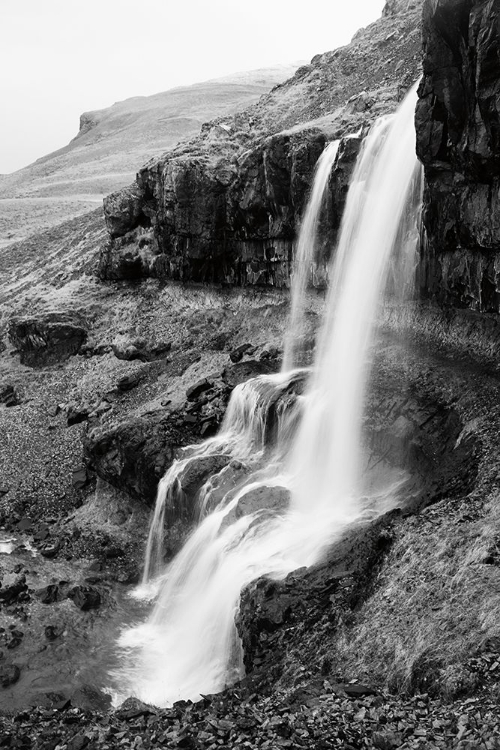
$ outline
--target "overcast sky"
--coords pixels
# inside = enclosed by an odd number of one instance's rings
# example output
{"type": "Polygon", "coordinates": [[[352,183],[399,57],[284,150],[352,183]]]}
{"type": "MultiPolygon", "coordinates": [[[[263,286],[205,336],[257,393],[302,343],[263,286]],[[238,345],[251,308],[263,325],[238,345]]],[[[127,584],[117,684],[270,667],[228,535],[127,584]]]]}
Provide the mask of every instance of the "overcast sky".
{"type": "Polygon", "coordinates": [[[0,99],[2,106],[0,121],[0,173],[11,172],[64,145],[77,134],[80,114],[84,111],[103,108],[131,96],[146,95],[240,71],[310,59],[315,55],[347,43],[357,29],[370,23],[380,16],[385,0],[270,0],[81,0],[0,0],[0,99]]]}

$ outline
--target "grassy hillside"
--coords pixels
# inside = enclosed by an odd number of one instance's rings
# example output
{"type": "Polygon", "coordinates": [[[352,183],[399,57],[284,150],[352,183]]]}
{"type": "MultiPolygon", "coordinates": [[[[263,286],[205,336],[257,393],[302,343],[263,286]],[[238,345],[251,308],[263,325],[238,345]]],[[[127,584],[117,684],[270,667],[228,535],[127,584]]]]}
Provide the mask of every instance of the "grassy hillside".
{"type": "Polygon", "coordinates": [[[197,134],[203,123],[217,117],[230,115],[254,103],[274,86],[292,75],[297,65],[284,65],[269,69],[252,71],[194,85],[177,88],[148,97],[136,97],[114,104],[109,108],[85,113],[81,116],[79,133],[69,144],[11,175],[0,175],[0,247],[94,208],[101,203],[103,196],[131,182],[137,170],[149,159],[172,147],[179,141],[197,134]]]}

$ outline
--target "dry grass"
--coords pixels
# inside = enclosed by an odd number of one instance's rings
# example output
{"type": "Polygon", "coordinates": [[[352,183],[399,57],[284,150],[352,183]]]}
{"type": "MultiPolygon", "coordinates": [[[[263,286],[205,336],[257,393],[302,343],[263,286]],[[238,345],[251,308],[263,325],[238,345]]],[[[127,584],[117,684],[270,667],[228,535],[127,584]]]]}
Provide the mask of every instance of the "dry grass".
{"type": "Polygon", "coordinates": [[[487,562],[498,545],[500,525],[500,509],[497,496],[493,496],[486,505],[480,517],[475,520],[469,516],[468,500],[461,502],[443,501],[416,517],[407,520],[399,529],[399,535],[386,561],[374,594],[356,614],[354,624],[345,628],[336,646],[337,658],[346,668],[356,674],[369,674],[396,691],[414,690],[439,693],[450,698],[473,689],[477,679],[469,664],[470,660],[487,647],[487,641],[500,637],[500,568],[487,562]]]}

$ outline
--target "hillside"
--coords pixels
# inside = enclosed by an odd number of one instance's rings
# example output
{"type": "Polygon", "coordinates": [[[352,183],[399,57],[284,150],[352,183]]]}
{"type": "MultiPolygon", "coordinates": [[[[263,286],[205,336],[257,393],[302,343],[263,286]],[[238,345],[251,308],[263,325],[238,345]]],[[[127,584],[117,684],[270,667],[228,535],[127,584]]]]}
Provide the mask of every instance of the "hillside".
{"type": "Polygon", "coordinates": [[[151,96],[130,98],[105,109],[85,113],[81,116],[79,133],[68,145],[9,175],[0,175],[0,247],[89,210],[100,204],[104,195],[129,183],[139,168],[149,159],[199,132],[203,123],[216,117],[230,115],[256,102],[274,86],[292,75],[298,65],[282,65],[275,68],[251,71],[174,89],[151,96]]]}

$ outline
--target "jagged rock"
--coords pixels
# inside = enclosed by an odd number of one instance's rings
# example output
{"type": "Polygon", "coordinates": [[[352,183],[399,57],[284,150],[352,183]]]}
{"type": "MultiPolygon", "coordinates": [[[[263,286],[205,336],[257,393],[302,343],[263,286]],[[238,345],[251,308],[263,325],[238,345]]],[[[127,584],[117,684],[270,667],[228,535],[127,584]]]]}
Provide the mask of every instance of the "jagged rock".
{"type": "Polygon", "coordinates": [[[67,596],[67,582],[62,581],[57,584],[50,584],[35,591],[35,595],[43,604],[50,604],[64,600],[67,596]]]}
{"type": "Polygon", "coordinates": [[[254,354],[255,348],[249,343],[240,345],[233,350],[229,354],[231,362],[236,363],[242,360],[244,354],[254,354]]]}
{"type": "Polygon", "coordinates": [[[10,320],[8,327],[8,333],[11,343],[19,350],[21,363],[33,367],[39,367],[64,361],[72,355],[77,354],[87,337],[87,330],[82,318],[77,313],[70,313],[49,312],[33,317],[15,317],[10,320]]]}
{"type": "Polygon", "coordinates": [[[197,419],[192,425],[178,424],[174,416],[162,409],[145,415],[109,425],[102,428],[98,426],[94,428],[85,436],[84,445],[85,454],[89,467],[110,484],[149,504],[154,502],[159,481],[174,459],[178,449],[197,440],[197,419]]]}
{"type": "Polygon", "coordinates": [[[146,225],[150,223],[143,213],[142,199],[142,195],[137,185],[133,185],[107,196],[106,201],[106,218],[107,224],[111,237],[118,237],[142,224],[146,225]]]}
{"type": "Polygon", "coordinates": [[[18,599],[18,597],[27,593],[28,589],[26,582],[26,576],[21,574],[14,582],[14,583],[4,588],[0,588],[0,602],[1,602],[7,605],[12,603],[18,599]]]}
{"type": "Polygon", "coordinates": [[[52,559],[52,558],[56,557],[60,549],[61,544],[59,540],[53,540],[45,543],[39,548],[40,554],[44,557],[48,559],[52,559]]]}
{"type": "Polygon", "coordinates": [[[179,475],[179,499],[182,504],[182,507],[173,508],[177,516],[181,515],[194,516],[196,508],[194,502],[203,484],[213,475],[217,473],[228,464],[230,460],[230,456],[223,454],[214,454],[216,455],[200,456],[190,461],[179,475]]]}
{"type": "Polygon", "coordinates": [[[122,720],[129,721],[138,717],[157,714],[157,709],[150,705],[143,702],[136,698],[131,697],[126,699],[115,712],[117,717],[122,720]]]}
{"type": "Polygon", "coordinates": [[[56,640],[63,632],[61,628],[57,626],[51,625],[47,625],[44,630],[45,637],[50,641],[56,640]]]}
{"type": "Polygon", "coordinates": [[[90,406],[83,404],[82,405],[70,404],[67,408],[67,423],[68,427],[81,423],[87,420],[89,416],[90,410],[90,406]]]}
{"type": "MultiPolygon", "coordinates": [[[[159,481],[171,464],[180,448],[199,441],[202,432],[206,432],[205,424],[209,425],[208,431],[214,431],[221,422],[232,389],[239,383],[258,374],[273,372],[275,368],[268,362],[257,362],[249,360],[225,368],[221,377],[206,379],[198,392],[199,400],[190,403],[189,409],[194,408],[196,412],[188,412],[183,409],[168,412],[157,408],[139,417],[92,428],[84,437],[84,449],[87,465],[110,484],[149,504],[154,502],[159,481]],[[214,391],[214,399],[202,404],[204,390],[209,382],[214,391]]],[[[199,384],[195,384],[195,394],[199,384]]]]}
{"type": "Polygon", "coordinates": [[[77,607],[83,611],[87,611],[97,607],[101,604],[101,595],[97,590],[89,586],[84,586],[78,585],[68,590],[67,597],[72,600],[77,607]]]}
{"type": "Polygon", "coordinates": [[[204,378],[188,388],[186,392],[186,397],[188,401],[193,401],[197,399],[202,393],[209,389],[213,387],[213,381],[206,378],[204,378]]]}
{"type": "Polygon", "coordinates": [[[500,114],[496,104],[500,96],[499,35],[491,32],[500,24],[500,8],[497,3],[474,0],[425,0],[423,17],[423,38],[424,42],[423,77],[419,89],[419,101],[416,112],[417,152],[425,168],[424,211],[425,243],[420,278],[421,292],[441,302],[488,312],[498,312],[500,308],[500,281],[498,255],[500,247],[500,114]]]}

